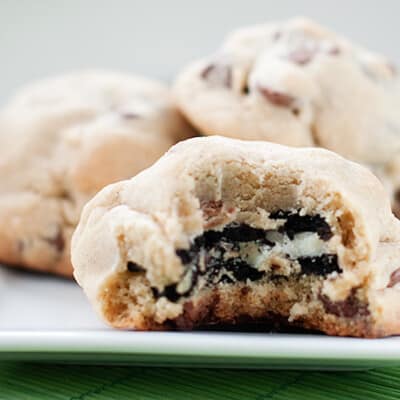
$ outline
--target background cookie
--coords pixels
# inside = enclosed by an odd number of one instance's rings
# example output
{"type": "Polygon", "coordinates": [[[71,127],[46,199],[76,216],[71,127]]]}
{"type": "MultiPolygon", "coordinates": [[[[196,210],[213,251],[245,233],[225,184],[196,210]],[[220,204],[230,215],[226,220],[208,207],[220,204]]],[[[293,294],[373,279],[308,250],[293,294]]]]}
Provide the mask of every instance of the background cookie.
{"type": "Polygon", "coordinates": [[[70,237],[78,221],[82,206],[87,200],[106,184],[130,177],[151,164],[173,144],[192,134],[191,130],[174,106],[167,88],[159,83],[139,77],[101,71],[84,71],[40,81],[20,91],[0,113],[0,262],[66,275],[70,275],[72,271],[70,260],[70,237]]]}
{"type": "Polygon", "coordinates": [[[370,166],[391,192],[400,186],[400,79],[395,67],[382,56],[371,52],[322,27],[311,21],[297,18],[284,22],[267,24],[241,29],[229,35],[216,54],[189,65],[177,79],[175,91],[180,107],[193,124],[203,133],[208,135],[217,134],[250,140],[267,140],[294,146],[321,146],[334,151],[348,158],[370,166]]]}
{"type": "Polygon", "coordinates": [[[191,329],[198,326],[220,323],[239,323],[244,320],[271,320],[320,330],[329,334],[360,336],[383,336],[400,332],[398,299],[399,291],[400,222],[391,213],[389,199],[377,178],[365,168],[324,149],[294,149],[266,142],[241,141],[220,137],[190,139],[175,146],[155,164],[130,180],[107,186],[86,205],[72,241],[72,259],[77,280],[102,317],[114,327],[142,329],[191,329]]]}

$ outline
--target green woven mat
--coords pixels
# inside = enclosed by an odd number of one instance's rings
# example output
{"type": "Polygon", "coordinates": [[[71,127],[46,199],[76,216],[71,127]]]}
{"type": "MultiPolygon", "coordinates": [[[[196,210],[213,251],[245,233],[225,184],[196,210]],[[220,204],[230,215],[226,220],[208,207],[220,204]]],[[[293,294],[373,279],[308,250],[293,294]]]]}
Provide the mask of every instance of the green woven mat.
{"type": "Polygon", "coordinates": [[[204,399],[252,399],[256,400],[271,399],[305,399],[309,400],[324,399],[400,399],[400,367],[376,370],[351,372],[273,371],[241,370],[166,368],[116,367],[71,366],[12,363],[0,363],[0,399],[25,399],[29,400],[42,399],[75,399],[79,400],[100,399],[175,399],[179,400],[204,399]]]}

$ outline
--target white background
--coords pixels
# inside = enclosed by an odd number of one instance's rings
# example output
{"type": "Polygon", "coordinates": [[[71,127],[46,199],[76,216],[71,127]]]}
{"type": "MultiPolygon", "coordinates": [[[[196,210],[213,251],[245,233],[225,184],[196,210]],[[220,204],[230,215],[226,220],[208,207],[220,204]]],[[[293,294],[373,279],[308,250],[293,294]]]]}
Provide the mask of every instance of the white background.
{"type": "Polygon", "coordinates": [[[139,1],[117,0],[0,0],[0,103],[4,102],[16,88],[31,80],[83,67],[103,67],[132,72],[170,80],[184,63],[215,50],[226,33],[239,26],[300,15],[309,16],[372,49],[383,53],[396,62],[400,62],[400,1],[396,0],[334,0],[304,0],[300,1],[278,0],[196,0],[145,0],[139,1]]]}

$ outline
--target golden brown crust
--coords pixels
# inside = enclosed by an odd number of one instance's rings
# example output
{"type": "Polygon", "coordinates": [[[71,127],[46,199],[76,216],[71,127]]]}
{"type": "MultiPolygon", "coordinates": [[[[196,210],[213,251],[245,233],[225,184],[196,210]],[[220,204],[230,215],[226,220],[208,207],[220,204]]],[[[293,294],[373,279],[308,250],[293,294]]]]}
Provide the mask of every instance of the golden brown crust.
{"type": "MultiPolygon", "coordinates": [[[[135,325],[135,330],[152,330],[156,331],[169,330],[187,330],[215,328],[219,326],[240,328],[241,324],[258,323],[263,323],[268,330],[272,327],[278,331],[291,326],[322,332],[329,335],[360,337],[372,338],[387,335],[384,331],[375,329],[367,315],[354,315],[350,317],[338,317],[332,314],[326,314],[326,311],[318,307],[310,313],[296,320],[289,322],[288,317],[293,302],[289,300],[283,291],[277,290],[270,292],[263,297],[255,300],[253,291],[247,286],[240,286],[227,290],[221,290],[215,288],[203,293],[201,297],[195,301],[188,301],[183,304],[182,313],[176,318],[159,323],[151,319],[146,319],[139,316],[133,319],[126,319],[123,323],[119,322],[117,327],[128,329],[135,325]]],[[[115,315],[121,315],[121,309],[107,310],[115,315]]],[[[115,296],[118,292],[113,292],[115,296]]],[[[118,307],[122,307],[121,302],[118,307]]]]}

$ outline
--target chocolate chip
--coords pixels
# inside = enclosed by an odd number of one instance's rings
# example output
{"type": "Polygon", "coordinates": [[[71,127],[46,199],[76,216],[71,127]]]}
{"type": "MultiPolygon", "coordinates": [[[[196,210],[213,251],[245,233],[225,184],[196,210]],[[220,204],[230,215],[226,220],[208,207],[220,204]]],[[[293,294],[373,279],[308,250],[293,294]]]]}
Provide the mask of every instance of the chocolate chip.
{"type": "Polygon", "coordinates": [[[59,229],[56,235],[52,238],[45,238],[44,240],[53,247],[60,253],[64,250],[65,246],[65,242],[62,231],[63,230],[59,229]]]}
{"type": "Polygon", "coordinates": [[[130,119],[128,120],[136,119],[140,118],[139,114],[132,112],[123,112],[122,114],[121,112],[121,117],[123,117],[125,119],[130,119]]]}
{"type": "Polygon", "coordinates": [[[245,296],[250,292],[250,288],[246,286],[242,287],[240,290],[240,294],[243,296],[245,296]]]}
{"type": "Polygon", "coordinates": [[[216,69],[218,67],[214,64],[210,64],[201,72],[201,76],[203,79],[207,79],[208,77],[212,72],[212,71],[216,69]]]}
{"type": "Polygon", "coordinates": [[[392,211],[395,216],[400,219],[400,189],[397,189],[395,192],[393,198],[394,196],[392,207],[392,211]]]}
{"type": "Polygon", "coordinates": [[[324,53],[332,56],[336,56],[340,54],[341,50],[337,45],[332,45],[327,48],[324,48],[314,42],[309,42],[302,44],[295,48],[288,54],[287,59],[292,62],[298,65],[302,66],[306,65],[312,61],[319,52],[323,52],[324,53]]]}
{"type": "Polygon", "coordinates": [[[387,286],[388,288],[392,288],[393,287],[400,282],[400,268],[398,268],[391,273],[389,282],[387,286]]]}
{"type": "Polygon", "coordinates": [[[300,109],[298,108],[294,108],[291,110],[293,115],[298,116],[299,116],[300,112],[300,109]]]}
{"type": "Polygon", "coordinates": [[[394,194],[394,198],[396,202],[400,203],[400,189],[397,189],[394,194]]]}
{"type": "Polygon", "coordinates": [[[292,106],[295,101],[295,97],[292,96],[288,94],[267,88],[262,86],[258,86],[257,88],[258,90],[268,101],[277,106],[280,107],[290,108],[292,106]]]}
{"type": "Polygon", "coordinates": [[[282,32],[280,31],[275,31],[272,36],[272,38],[274,41],[278,41],[282,36],[282,32]]]}
{"type": "Polygon", "coordinates": [[[74,202],[73,196],[72,195],[70,191],[65,188],[63,188],[58,195],[58,197],[62,199],[67,201],[74,202]]]}
{"type": "Polygon", "coordinates": [[[319,215],[300,215],[297,211],[297,213],[289,211],[279,210],[270,214],[270,219],[286,219],[284,225],[279,228],[279,231],[288,235],[290,239],[293,239],[296,233],[307,232],[316,232],[322,240],[327,241],[333,236],[333,234],[329,225],[324,218],[319,215]]]}
{"type": "Polygon", "coordinates": [[[325,276],[333,272],[342,272],[342,269],[339,267],[338,262],[337,255],[333,254],[324,254],[320,256],[308,257],[299,257],[297,260],[301,266],[301,273],[309,275],[310,274],[316,275],[325,276]]]}
{"type": "Polygon", "coordinates": [[[340,48],[337,46],[335,45],[330,48],[329,47],[328,54],[331,55],[335,55],[335,56],[340,54],[341,52],[340,48]]]}
{"type": "Polygon", "coordinates": [[[231,67],[225,64],[218,64],[214,63],[208,65],[201,73],[201,77],[205,80],[212,84],[228,88],[231,88],[232,84],[232,72],[231,67]]]}
{"type": "Polygon", "coordinates": [[[137,264],[131,261],[128,261],[127,266],[128,271],[133,272],[141,272],[145,271],[145,269],[137,264]]]}
{"type": "Polygon", "coordinates": [[[400,204],[398,203],[396,203],[392,205],[392,212],[395,217],[399,219],[400,219],[400,204]]]}
{"type": "Polygon", "coordinates": [[[306,47],[300,47],[296,49],[289,53],[288,58],[290,61],[298,65],[302,66],[308,64],[314,57],[316,53],[316,51],[317,50],[306,47]]]}
{"type": "Polygon", "coordinates": [[[367,304],[362,303],[358,298],[356,294],[356,289],[352,289],[351,293],[345,300],[341,301],[332,301],[325,295],[320,294],[319,297],[320,300],[323,304],[324,308],[327,313],[335,315],[339,317],[350,318],[357,316],[368,316],[369,312],[367,304]]]}

